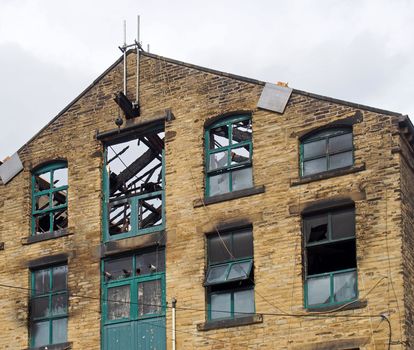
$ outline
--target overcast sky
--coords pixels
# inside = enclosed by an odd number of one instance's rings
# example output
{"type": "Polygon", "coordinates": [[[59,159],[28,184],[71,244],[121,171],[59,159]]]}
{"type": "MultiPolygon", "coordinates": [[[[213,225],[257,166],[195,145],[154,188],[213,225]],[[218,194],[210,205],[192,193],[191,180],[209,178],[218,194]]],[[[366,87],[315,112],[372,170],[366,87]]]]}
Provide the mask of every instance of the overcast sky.
{"type": "Polygon", "coordinates": [[[414,116],[414,0],[268,0],[244,1],[210,0],[206,1],[82,0],[61,1],[51,0],[0,0],[0,160],[17,150],[120,56],[119,46],[123,40],[123,19],[127,20],[128,40],[131,44],[136,35],[136,15],[141,14],[141,39],[145,47],[149,44],[152,53],[228,72],[272,82],[284,81],[294,88],[399,112],[414,116]]]}

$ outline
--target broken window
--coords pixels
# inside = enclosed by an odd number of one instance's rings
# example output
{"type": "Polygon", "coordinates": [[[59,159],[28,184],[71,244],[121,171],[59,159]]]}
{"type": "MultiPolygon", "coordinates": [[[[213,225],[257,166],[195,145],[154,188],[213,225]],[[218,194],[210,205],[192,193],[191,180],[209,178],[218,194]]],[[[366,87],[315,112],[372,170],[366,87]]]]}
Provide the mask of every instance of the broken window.
{"type": "Polygon", "coordinates": [[[324,130],[303,139],[301,145],[301,175],[306,176],[353,165],[353,137],[351,128],[338,128],[332,129],[324,130]]]}
{"type": "Polygon", "coordinates": [[[152,349],[165,348],[160,345],[165,339],[165,307],[166,303],[165,288],[165,249],[158,248],[126,256],[105,260],[102,265],[103,271],[103,297],[102,304],[104,349],[123,348],[144,349],[152,349]],[[128,338],[135,346],[128,345],[128,338]]]}
{"type": "Polygon", "coordinates": [[[67,307],[68,303],[67,282],[67,265],[60,265],[32,271],[32,288],[30,304],[30,331],[31,347],[39,347],[47,345],[63,343],[67,342],[67,324],[68,314],[67,307]]]}
{"type": "Polygon", "coordinates": [[[54,162],[35,171],[32,176],[32,234],[36,235],[51,232],[58,231],[67,228],[68,222],[67,202],[68,190],[68,171],[66,162],[54,162]]]}
{"type": "Polygon", "coordinates": [[[253,186],[252,167],[252,129],[251,116],[244,115],[242,116],[234,116],[215,123],[206,129],[205,137],[206,143],[206,196],[213,196],[252,187],[253,186]]]}
{"type": "Polygon", "coordinates": [[[357,298],[357,276],[355,228],[355,209],[353,207],[327,211],[322,213],[304,216],[303,221],[303,225],[305,249],[305,267],[306,271],[305,292],[305,303],[306,307],[317,307],[342,303],[352,300],[357,298]]]}
{"type": "Polygon", "coordinates": [[[106,231],[106,240],[122,238],[155,231],[163,228],[164,222],[164,210],[163,206],[164,198],[164,132],[158,131],[136,138],[124,140],[118,143],[106,145],[106,156],[104,176],[105,182],[105,209],[108,220],[106,231]]]}
{"type": "Polygon", "coordinates": [[[208,298],[208,319],[213,320],[246,316],[255,312],[254,295],[253,268],[253,242],[252,231],[249,227],[242,230],[220,234],[212,234],[207,237],[208,266],[206,274],[205,283],[208,298]]]}

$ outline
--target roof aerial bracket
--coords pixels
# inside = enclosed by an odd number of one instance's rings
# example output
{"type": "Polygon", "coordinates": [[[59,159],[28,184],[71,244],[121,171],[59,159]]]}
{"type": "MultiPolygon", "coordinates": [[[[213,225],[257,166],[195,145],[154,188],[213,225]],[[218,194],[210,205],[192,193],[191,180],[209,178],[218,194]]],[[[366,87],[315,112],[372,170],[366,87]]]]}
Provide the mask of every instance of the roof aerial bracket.
{"type": "Polygon", "coordinates": [[[114,100],[122,110],[124,112],[126,119],[131,119],[139,116],[140,114],[140,108],[139,104],[130,101],[127,96],[125,96],[123,92],[118,92],[115,96],[114,100]]]}

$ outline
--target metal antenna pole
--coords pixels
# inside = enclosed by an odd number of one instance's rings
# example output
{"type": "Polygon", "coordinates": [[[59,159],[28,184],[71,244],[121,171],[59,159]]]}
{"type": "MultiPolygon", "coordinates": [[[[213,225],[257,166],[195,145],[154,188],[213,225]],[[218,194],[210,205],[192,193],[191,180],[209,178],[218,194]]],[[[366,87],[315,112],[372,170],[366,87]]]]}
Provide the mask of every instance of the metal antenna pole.
{"type": "Polygon", "coordinates": [[[126,58],[127,60],[126,53],[127,46],[126,41],[126,20],[124,20],[124,42],[123,49],[124,71],[123,70],[124,78],[124,83],[123,90],[125,97],[127,88],[126,84],[127,74],[127,65],[126,58]]]}
{"type": "Polygon", "coordinates": [[[140,15],[138,15],[137,18],[137,33],[136,52],[136,100],[135,102],[138,107],[139,103],[139,77],[140,49],[140,15]]]}

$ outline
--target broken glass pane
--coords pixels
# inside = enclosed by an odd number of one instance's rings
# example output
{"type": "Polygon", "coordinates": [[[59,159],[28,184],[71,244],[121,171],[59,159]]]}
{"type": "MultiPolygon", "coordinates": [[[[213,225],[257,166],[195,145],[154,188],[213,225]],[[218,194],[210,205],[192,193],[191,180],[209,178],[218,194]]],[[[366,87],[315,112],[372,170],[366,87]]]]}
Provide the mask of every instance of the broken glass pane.
{"type": "Polygon", "coordinates": [[[226,318],[231,317],[231,293],[221,293],[219,294],[212,294],[210,297],[210,317],[212,320],[215,319],[226,318]]]}
{"type": "Polygon", "coordinates": [[[130,287],[131,286],[127,285],[116,287],[108,288],[107,299],[107,319],[112,320],[125,318],[129,318],[130,314],[130,287]]]}
{"type": "Polygon", "coordinates": [[[228,275],[227,280],[240,280],[245,279],[249,277],[252,265],[252,261],[246,261],[248,262],[235,263],[231,265],[230,271],[228,275]]]}
{"type": "Polygon", "coordinates": [[[162,309],[162,302],[161,283],[161,279],[154,280],[145,282],[140,282],[138,285],[138,300],[139,316],[151,314],[156,314],[161,313],[162,309]]]}
{"type": "Polygon", "coordinates": [[[35,198],[35,210],[45,210],[49,208],[49,195],[47,194],[39,196],[37,196],[35,198]]]}
{"type": "Polygon", "coordinates": [[[112,236],[112,234],[117,234],[125,232],[129,232],[131,230],[130,219],[131,210],[129,202],[124,201],[117,204],[111,204],[109,214],[109,232],[112,236]]]}
{"type": "Polygon", "coordinates": [[[53,175],[53,188],[55,188],[68,185],[68,169],[66,168],[60,168],[62,169],[58,169],[54,170],[53,175]]]}
{"type": "Polygon", "coordinates": [[[67,267],[65,264],[64,266],[60,266],[56,267],[53,268],[53,291],[57,291],[64,290],[67,288],[67,267]]]}
{"type": "Polygon", "coordinates": [[[229,192],[229,173],[227,172],[225,173],[212,176],[209,177],[209,182],[210,196],[212,196],[227,193],[229,192]]]}
{"type": "Polygon", "coordinates": [[[249,168],[244,168],[240,170],[234,170],[232,173],[232,190],[235,191],[253,187],[252,171],[252,167],[247,167],[249,168]]]}
{"type": "Polygon", "coordinates": [[[310,218],[304,218],[304,222],[306,241],[307,243],[311,243],[323,241],[328,239],[328,214],[323,214],[325,215],[313,216],[310,218]]]}
{"type": "Polygon", "coordinates": [[[50,232],[50,214],[46,214],[44,215],[36,215],[35,218],[35,233],[38,234],[44,233],[46,232],[50,232]]]}
{"type": "Polygon", "coordinates": [[[164,147],[164,132],[145,135],[145,137],[107,146],[107,169],[109,177],[109,192],[110,198],[116,198],[161,190],[163,186],[162,179],[162,155],[164,147]]]}
{"type": "Polygon", "coordinates": [[[250,147],[249,145],[245,145],[247,146],[232,149],[231,154],[231,165],[233,165],[248,162],[250,161],[250,147]]]}
{"type": "Polygon", "coordinates": [[[235,317],[240,316],[240,317],[247,316],[246,314],[254,314],[255,310],[254,305],[254,291],[253,289],[249,289],[247,290],[235,291],[234,294],[234,315],[235,317]]]}
{"type": "Polygon", "coordinates": [[[45,190],[50,189],[51,174],[50,170],[49,172],[43,173],[44,174],[35,175],[35,188],[36,192],[42,191],[45,190]]]}
{"type": "Polygon", "coordinates": [[[68,221],[67,218],[68,217],[67,212],[67,208],[63,208],[65,209],[58,210],[51,213],[53,216],[53,231],[56,231],[67,228],[68,221]]]}
{"type": "Polygon", "coordinates": [[[246,141],[251,141],[252,137],[252,128],[251,119],[247,119],[249,120],[245,120],[238,122],[234,123],[232,126],[232,144],[234,144],[246,141]]]}
{"type": "Polygon", "coordinates": [[[343,135],[333,137],[329,139],[329,153],[336,153],[341,151],[346,150],[352,149],[353,145],[352,144],[352,133],[348,133],[343,135]]]}
{"type": "Polygon", "coordinates": [[[322,157],[324,158],[321,158],[303,162],[303,176],[311,175],[325,171],[327,171],[327,161],[326,157],[322,157]]]}
{"type": "Polygon", "coordinates": [[[323,277],[309,278],[307,281],[307,302],[308,306],[316,305],[320,304],[329,303],[330,301],[330,276],[321,276],[323,277]]]}
{"type": "Polygon", "coordinates": [[[67,318],[60,318],[62,319],[57,319],[52,321],[53,334],[52,338],[53,340],[53,344],[57,344],[66,342],[67,340],[67,318]]]}
{"type": "Polygon", "coordinates": [[[350,272],[335,274],[334,277],[334,302],[340,302],[350,300],[356,298],[356,279],[357,281],[356,271],[350,271],[350,272]]]}
{"type": "Polygon", "coordinates": [[[356,267],[356,253],[355,238],[350,240],[340,241],[338,242],[307,247],[306,255],[307,257],[307,274],[311,275],[336,271],[348,269],[356,267]]]}
{"type": "Polygon", "coordinates": [[[65,314],[67,310],[67,297],[66,293],[61,293],[63,294],[57,294],[52,296],[52,315],[58,315],[65,314]]]}
{"type": "Polygon", "coordinates": [[[326,154],[326,140],[324,139],[322,140],[305,143],[303,145],[303,153],[304,159],[307,159],[315,157],[322,156],[326,154]]]}
{"type": "Polygon", "coordinates": [[[124,257],[126,258],[121,258],[105,261],[104,266],[104,273],[105,281],[112,281],[124,278],[132,277],[132,257],[124,257]]]}
{"type": "Polygon", "coordinates": [[[228,160],[228,152],[226,151],[222,151],[224,152],[221,152],[210,154],[209,169],[209,170],[213,170],[221,168],[227,166],[228,160]]]}
{"type": "Polygon", "coordinates": [[[162,195],[160,194],[154,197],[140,198],[138,201],[138,225],[139,229],[149,228],[150,227],[154,227],[162,224],[162,195]]]}
{"type": "Polygon", "coordinates": [[[217,235],[212,235],[208,240],[209,244],[208,249],[209,263],[211,264],[228,261],[233,257],[229,254],[232,252],[232,238],[230,234],[220,234],[221,238],[217,235]]]}
{"type": "Polygon", "coordinates": [[[42,294],[47,293],[50,289],[50,274],[48,269],[44,269],[42,270],[38,270],[34,272],[34,291],[32,291],[36,294],[42,294]]]}
{"type": "Polygon", "coordinates": [[[31,301],[31,317],[34,318],[47,317],[49,314],[49,298],[50,297],[47,296],[43,297],[33,298],[31,301]]]}
{"type": "Polygon", "coordinates": [[[329,161],[329,169],[335,169],[353,165],[353,151],[348,151],[350,152],[346,152],[337,154],[330,156],[329,161]]]}
{"type": "Polygon", "coordinates": [[[136,275],[143,275],[152,273],[165,271],[165,252],[162,248],[161,250],[152,251],[141,254],[136,256],[136,275]]]}
{"type": "Polygon", "coordinates": [[[350,237],[355,237],[355,214],[353,208],[349,208],[349,209],[338,211],[332,213],[332,239],[340,239],[350,237]]]}
{"type": "Polygon", "coordinates": [[[31,331],[31,337],[33,340],[33,346],[38,347],[43,346],[49,344],[49,321],[44,321],[46,322],[37,322],[32,324],[31,331]]]}
{"type": "Polygon", "coordinates": [[[229,264],[224,265],[209,267],[207,275],[206,284],[215,284],[225,282],[228,274],[228,270],[229,264]]]}
{"type": "Polygon", "coordinates": [[[66,204],[67,200],[67,190],[59,190],[61,191],[56,191],[52,193],[52,202],[54,207],[66,204]]]}
{"type": "Polygon", "coordinates": [[[214,149],[227,146],[229,145],[229,137],[228,126],[224,125],[210,130],[210,149],[214,149]]]}

